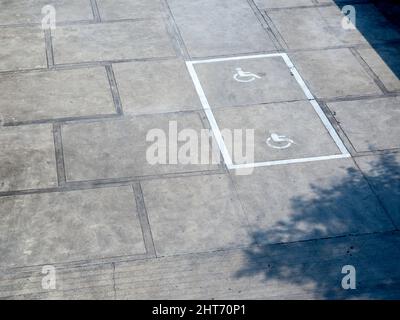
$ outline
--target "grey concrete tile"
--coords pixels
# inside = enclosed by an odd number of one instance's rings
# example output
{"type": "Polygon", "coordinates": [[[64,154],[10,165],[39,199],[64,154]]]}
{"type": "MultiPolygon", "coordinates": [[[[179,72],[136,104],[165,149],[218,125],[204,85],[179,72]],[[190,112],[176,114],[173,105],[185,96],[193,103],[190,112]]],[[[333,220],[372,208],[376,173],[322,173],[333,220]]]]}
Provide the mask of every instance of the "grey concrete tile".
{"type": "Polygon", "coordinates": [[[1,264],[8,267],[41,264],[48,264],[107,257],[138,254],[145,253],[145,249],[134,198],[132,187],[118,187],[92,190],[82,190],[69,192],[26,195],[0,198],[0,204],[1,212],[6,212],[10,214],[0,216],[0,240],[1,264]]]}
{"type": "Polygon", "coordinates": [[[317,115],[312,106],[308,101],[298,101],[300,102],[270,104],[247,107],[218,109],[214,111],[214,115],[217,121],[220,130],[229,129],[233,131],[235,129],[254,129],[254,158],[255,162],[261,162],[273,160],[280,160],[338,154],[340,154],[340,151],[317,115]],[[282,147],[286,147],[287,142],[277,143],[271,142],[268,146],[267,139],[271,137],[271,133],[286,137],[292,140],[294,144],[289,144],[289,147],[284,149],[277,149],[282,147]]]}
{"type": "MultiPolygon", "coordinates": [[[[200,138],[198,142],[199,153],[195,163],[182,164],[182,161],[174,161],[173,156],[169,157],[167,152],[174,149],[162,144],[161,138],[155,140],[151,140],[151,135],[145,140],[150,130],[155,129],[157,134],[165,134],[168,144],[168,140],[171,121],[171,130],[173,134],[173,123],[176,122],[178,132],[188,128],[194,130],[199,138],[203,127],[199,114],[193,113],[186,113],[184,114],[169,114],[142,116],[132,119],[85,123],[71,123],[63,126],[62,131],[65,162],[68,181],[88,180],[162,174],[217,169],[219,165],[207,164],[200,164],[200,138]],[[167,155],[166,160],[167,164],[152,164],[147,156],[149,152],[149,157],[154,155],[153,148],[157,144],[160,158],[166,151],[167,155]]],[[[187,142],[187,137],[179,141],[175,156],[187,142]]],[[[171,146],[176,141],[171,133],[171,146]]],[[[192,156],[197,149],[193,148],[192,156]]]]}
{"type": "Polygon", "coordinates": [[[400,148],[399,138],[400,134],[400,128],[398,124],[400,123],[400,97],[388,97],[386,98],[372,99],[364,100],[336,102],[328,104],[329,108],[335,113],[335,117],[350,140],[357,152],[400,148]]]}
{"type": "Polygon", "coordinates": [[[238,249],[197,254],[182,255],[153,259],[135,260],[115,264],[115,268],[109,264],[94,266],[57,269],[57,290],[45,290],[41,288],[42,275],[40,265],[27,272],[27,268],[22,268],[3,278],[0,285],[0,297],[10,299],[109,299],[115,296],[119,299],[183,299],[187,298],[200,299],[205,297],[237,299],[284,298],[293,299],[306,298],[390,298],[398,297],[399,270],[397,258],[399,253],[399,239],[398,233],[375,234],[356,237],[346,237],[296,243],[258,247],[245,250],[238,249]],[[342,266],[349,263],[357,267],[357,271],[364,270],[369,271],[357,273],[357,290],[343,290],[338,281],[338,275],[342,266]],[[318,290],[309,289],[318,286],[318,290]]]}
{"type": "Polygon", "coordinates": [[[324,19],[326,28],[328,28],[336,38],[340,41],[342,45],[348,45],[367,44],[369,40],[368,41],[367,35],[369,34],[364,34],[358,27],[362,15],[355,8],[356,20],[351,22],[353,23],[353,28],[344,28],[343,25],[351,26],[347,20],[343,20],[345,16],[341,9],[344,6],[330,6],[318,9],[323,19],[324,19]]]}
{"type": "Polygon", "coordinates": [[[338,7],[334,6],[329,7],[297,8],[280,10],[268,11],[268,15],[271,19],[281,35],[290,49],[306,49],[330,47],[342,45],[366,43],[366,41],[361,33],[357,30],[343,28],[342,23],[343,15],[338,7]]]}
{"type": "Polygon", "coordinates": [[[394,226],[387,217],[362,175],[356,168],[352,160],[341,159],[327,161],[260,168],[256,168],[252,175],[235,175],[234,178],[240,199],[254,232],[253,238],[262,243],[272,243],[313,239],[343,235],[393,230],[394,226]]]}
{"type": "Polygon", "coordinates": [[[57,186],[57,180],[54,145],[51,125],[39,125],[35,126],[11,127],[0,127],[0,191],[11,191],[25,189],[30,189],[52,187],[57,186]]]}
{"type": "Polygon", "coordinates": [[[162,20],[152,20],[150,21],[127,21],[111,23],[68,26],[58,27],[54,32],[53,41],[55,60],[57,64],[97,61],[103,61],[129,59],[143,58],[166,57],[175,56],[171,41],[168,35],[164,24],[162,20]]]}
{"type": "Polygon", "coordinates": [[[114,295],[113,284],[114,269],[111,263],[83,266],[82,264],[77,266],[60,267],[56,265],[56,290],[50,290],[45,287],[42,287],[42,281],[44,276],[41,265],[15,269],[8,276],[2,277],[2,281],[0,285],[0,295],[2,298],[11,297],[18,299],[47,300],[65,300],[72,299],[76,300],[83,299],[93,300],[108,299],[113,299],[114,295]]]}
{"type": "Polygon", "coordinates": [[[215,250],[224,248],[241,247],[246,246],[249,242],[246,218],[236,197],[229,177],[224,175],[209,175],[203,176],[148,181],[144,181],[142,185],[146,207],[149,217],[149,221],[154,239],[157,255],[168,255],[215,250]]]}
{"type": "Polygon", "coordinates": [[[1,9],[0,14],[0,25],[6,25],[28,23],[40,23],[45,15],[41,11],[44,6],[51,5],[56,9],[56,22],[91,20],[93,19],[93,15],[90,3],[90,0],[34,0],[36,1],[28,0],[11,1],[5,0],[1,0],[0,5],[1,9]]]}
{"type": "Polygon", "coordinates": [[[192,81],[189,75],[184,62],[179,60],[170,60],[166,61],[158,61],[123,63],[114,65],[114,71],[125,113],[134,114],[158,113],[198,109],[202,108],[192,81]]]}
{"type": "Polygon", "coordinates": [[[314,4],[313,0],[254,0],[255,3],[259,9],[276,8],[284,8],[302,6],[313,6],[314,4]]]}
{"type": "Polygon", "coordinates": [[[367,63],[389,91],[396,91],[400,90],[400,82],[399,78],[400,74],[400,67],[398,63],[400,56],[400,46],[380,46],[374,48],[358,49],[358,51],[365,62],[367,63]]]}
{"type": "Polygon", "coordinates": [[[162,9],[160,0],[97,0],[97,4],[100,12],[101,19],[105,21],[108,20],[131,19],[138,19],[160,17],[162,14],[162,9]]]}
{"type": "Polygon", "coordinates": [[[212,108],[247,105],[271,102],[287,101],[305,99],[307,99],[301,88],[295,79],[291,74],[290,70],[281,57],[271,57],[267,58],[248,59],[200,64],[196,64],[195,67],[197,74],[206,96],[212,108]],[[249,82],[242,82],[235,80],[234,76],[238,73],[238,67],[244,72],[251,72],[259,78],[248,78],[238,77],[239,81],[255,79],[249,82]]]}
{"type": "Polygon", "coordinates": [[[314,241],[257,247],[246,250],[239,249],[195,254],[187,254],[149,259],[134,260],[100,265],[57,268],[57,290],[46,290],[41,288],[42,275],[40,267],[19,269],[2,278],[0,285],[0,297],[8,299],[137,299],[202,299],[206,298],[221,299],[353,299],[398,299],[400,293],[398,289],[400,271],[398,267],[399,243],[399,232],[380,234],[372,234],[355,237],[343,237],[314,241]],[[343,290],[340,284],[340,268],[346,264],[353,264],[357,270],[357,290],[343,290]]]}
{"type": "Polygon", "coordinates": [[[332,31],[327,27],[324,19],[321,15],[319,8],[301,8],[299,9],[293,9],[270,11],[269,10],[268,15],[271,19],[287,45],[291,49],[318,48],[340,45],[340,41],[336,38],[332,31]]]}
{"type": "Polygon", "coordinates": [[[114,114],[115,110],[106,72],[104,68],[85,68],[81,69],[38,72],[23,73],[6,75],[0,75],[0,112],[5,122],[26,121],[95,115],[108,114],[114,114]]]}
{"type": "Polygon", "coordinates": [[[291,56],[299,72],[308,85],[313,94],[320,98],[331,98],[351,96],[380,94],[382,92],[352,54],[349,49],[329,49],[331,50],[301,52],[293,53],[291,56]]]}
{"type": "Polygon", "coordinates": [[[190,0],[170,0],[169,3],[173,14],[189,53],[193,57],[198,57],[256,52],[266,51],[275,49],[273,43],[255,16],[254,13],[246,1],[238,0],[206,0],[202,1],[190,0]]]}
{"type": "Polygon", "coordinates": [[[46,53],[44,35],[43,31],[39,28],[23,28],[20,27],[16,28],[1,28],[0,40],[2,44],[0,48],[0,71],[37,68],[43,68],[47,66],[46,57],[46,53]]]}
{"type": "Polygon", "coordinates": [[[357,164],[363,172],[375,192],[381,201],[386,210],[386,211],[398,229],[400,226],[400,154],[389,154],[385,155],[373,155],[354,158],[357,164]]]}
{"type": "Polygon", "coordinates": [[[393,27],[376,7],[372,4],[354,4],[355,19],[353,22],[355,29],[347,29],[343,28],[342,23],[344,15],[341,11],[348,3],[342,2],[332,6],[317,8],[321,16],[325,21],[325,24],[344,45],[352,45],[361,43],[371,43],[384,40],[394,40],[399,39],[400,35],[393,27]]]}

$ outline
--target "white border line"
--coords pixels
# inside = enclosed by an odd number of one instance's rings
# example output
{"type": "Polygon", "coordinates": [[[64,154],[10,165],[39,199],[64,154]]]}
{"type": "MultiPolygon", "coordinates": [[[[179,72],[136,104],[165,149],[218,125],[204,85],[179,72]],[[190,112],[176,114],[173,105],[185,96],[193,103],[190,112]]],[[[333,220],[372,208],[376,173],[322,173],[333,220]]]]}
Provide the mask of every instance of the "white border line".
{"type": "Polygon", "coordinates": [[[196,90],[198,94],[204,110],[210,124],[211,128],[220,150],[223,156],[225,162],[228,167],[233,165],[233,163],[226,146],[217,123],[213,114],[210,106],[206,96],[201,85],[196,72],[191,62],[186,62],[187,67],[190,74],[196,90]]]}
{"type": "Polygon", "coordinates": [[[331,124],[323,111],[286,53],[274,53],[272,54],[254,55],[212,59],[202,60],[186,61],[186,65],[211,127],[213,133],[228,169],[240,169],[287,164],[328,160],[352,157],[331,124]],[[234,165],[230,156],[213,113],[210,105],[194,67],[195,64],[214,63],[228,61],[265,58],[269,58],[270,57],[281,57],[285,62],[317,114],[325,127],[341,152],[341,154],[313,157],[293,159],[269,161],[234,165]]]}
{"type": "Polygon", "coordinates": [[[324,113],[316,100],[310,100],[310,102],[316,112],[326,128],[342,154],[350,156],[350,154],[342,141],[324,113]]]}
{"type": "Polygon", "coordinates": [[[286,53],[282,53],[281,56],[290,70],[293,75],[305,94],[308,99],[310,100],[314,100],[314,97],[310,91],[300,75],[295,67],[286,53]]]}
{"type": "Polygon", "coordinates": [[[281,56],[285,54],[283,53],[275,53],[271,54],[253,55],[245,56],[241,56],[222,58],[216,58],[212,59],[200,60],[186,61],[191,63],[192,64],[198,64],[211,63],[229,61],[243,60],[254,59],[262,58],[275,57],[283,57],[281,56]]]}
{"type": "Polygon", "coordinates": [[[268,166],[282,165],[298,163],[313,162],[327,160],[338,159],[347,158],[351,156],[349,155],[343,154],[339,154],[337,155],[332,155],[315,157],[301,158],[294,159],[280,160],[276,160],[264,162],[260,162],[245,164],[236,165],[232,164],[233,165],[228,166],[227,165],[228,169],[243,169],[268,166]]]}

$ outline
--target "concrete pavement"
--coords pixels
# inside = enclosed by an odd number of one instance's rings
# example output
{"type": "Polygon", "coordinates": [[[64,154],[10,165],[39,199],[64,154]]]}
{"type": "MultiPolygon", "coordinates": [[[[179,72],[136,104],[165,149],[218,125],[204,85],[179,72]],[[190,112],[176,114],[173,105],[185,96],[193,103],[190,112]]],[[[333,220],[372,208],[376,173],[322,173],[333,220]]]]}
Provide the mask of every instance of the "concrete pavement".
{"type": "MultiPolygon", "coordinates": [[[[330,299],[375,298],[392,299],[400,297],[400,160],[399,153],[400,33],[370,1],[296,0],[168,0],[0,1],[0,298],[7,299],[289,299],[330,299]],[[228,164],[216,130],[254,129],[252,169],[244,175],[228,164]],[[187,137],[194,137],[189,146],[201,151],[207,146],[206,159],[219,152],[223,153],[211,163],[178,161],[187,156],[187,137]],[[154,140],[148,141],[150,132],[167,135],[165,146],[158,140],[158,156],[166,155],[166,163],[151,164],[148,151],[154,140]],[[344,290],[341,284],[344,265],[353,265],[357,271],[356,290],[344,290]],[[42,29],[43,7],[50,4],[56,9],[56,28],[42,29]],[[355,28],[343,27],[342,6],[350,4],[356,13],[355,28]],[[43,286],[44,265],[55,269],[55,289],[43,286]],[[201,142],[205,129],[214,131],[201,142]]],[[[225,138],[228,153],[233,149],[225,138]]],[[[234,156],[231,165],[239,164],[234,156]]]]}

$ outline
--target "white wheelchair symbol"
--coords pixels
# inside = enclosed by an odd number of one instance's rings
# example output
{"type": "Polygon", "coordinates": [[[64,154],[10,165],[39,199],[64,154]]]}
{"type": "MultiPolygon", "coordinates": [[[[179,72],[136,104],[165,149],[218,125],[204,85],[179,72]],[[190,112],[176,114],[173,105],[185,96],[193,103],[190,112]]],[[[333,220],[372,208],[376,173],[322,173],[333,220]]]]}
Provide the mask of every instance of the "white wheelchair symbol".
{"type": "Polygon", "coordinates": [[[237,73],[233,75],[234,80],[238,81],[239,82],[251,82],[257,79],[261,79],[261,77],[255,74],[250,72],[246,72],[241,69],[243,68],[236,68],[237,73]]]}
{"type": "Polygon", "coordinates": [[[279,135],[275,133],[272,133],[268,138],[266,141],[267,145],[272,148],[277,149],[285,149],[290,147],[294,142],[293,140],[283,135],[279,135]]]}

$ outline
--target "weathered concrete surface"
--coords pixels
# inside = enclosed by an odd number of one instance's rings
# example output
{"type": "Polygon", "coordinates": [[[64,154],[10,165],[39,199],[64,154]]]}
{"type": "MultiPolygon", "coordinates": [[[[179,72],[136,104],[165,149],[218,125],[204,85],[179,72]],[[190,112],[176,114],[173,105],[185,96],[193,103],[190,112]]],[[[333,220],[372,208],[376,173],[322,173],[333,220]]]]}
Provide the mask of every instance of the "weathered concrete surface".
{"type": "Polygon", "coordinates": [[[345,44],[353,44],[366,43],[367,41],[357,29],[352,29],[346,30],[342,28],[342,22],[343,16],[339,8],[335,6],[330,7],[310,8],[296,8],[281,10],[267,11],[268,16],[272,19],[277,29],[284,40],[289,49],[310,49],[339,46],[345,44]],[[304,17],[308,17],[306,20],[304,17]]]}
{"type": "MultiPolygon", "coordinates": [[[[203,0],[121,0],[49,1],[57,8],[56,30],[40,29],[42,1],[0,1],[0,299],[170,299],[174,298],[269,299],[398,299],[400,295],[400,237],[398,114],[399,98],[399,33],[369,1],[357,1],[357,30],[342,29],[341,6],[356,2],[327,0],[203,0]],[[177,147],[184,147],[188,134],[197,136],[201,129],[217,125],[206,117],[212,111],[219,127],[256,129],[255,156],[257,161],[338,154],[336,146],[281,58],[274,58],[195,65],[200,81],[212,109],[204,111],[185,66],[185,62],[197,58],[227,58],[273,52],[286,52],[351,154],[352,158],[271,166],[245,171],[230,170],[223,164],[151,164],[145,153],[155,141],[145,141],[152,128],[170,137],[169,121],[177,121],[178,130],[187,129],[177,147]],[[288,135],[296,142],[285,150],[269,150],[266,140],[271,132],[288,135]],[[357,272],[357,290],[344,290],[341,285],[344,265],[353,265],[357,272]],[[56,290],[42,288],[42,268],[46,263],[56,267],[56,290]],[[238,83],[233,78],[237,68],[257,74],[257,81],[238,83]]],[[[174,151],[167,145],[160,148],[159,153],[174,151]]]]}
{"type": "Polygon", "coordinates": [[[394,224],[399,228],[400,222],[400,171],[397,165],[399,158],[399,154],[390,155],[380,156],[373,155],[357,158],[356,162],[364,174],[379,198],[394,224]]]}
{"type": "Polygon", "coordinates": [[[379,94],[382,92],[373,80],[361,66],[349,49],[331,49],[320,51],[308,51],[295,53],[291,56],[298,70],[311,89],[318,98],[331,98],[361,95],[368,95],[379,94]]]}
{"type": "Polygon", "coordinates": [[[3,116],[3,122],[9,122],[29,121],[73,117],[79,117],[95,115],[115,114],[115,110],[106,72],[104,68],[84,68],[82,69],[53,71],[43,72],[35,72],[20,74],[15,74],[0,76],[0,112],[3,116]],[[20,90],[14,90],[17,86],[20,90]]]}
{"type": "Polygon", "coordinates": [[[90,0],[37,0],[33,1],[29,0],[23,0],[15,1],[1,0],[0,5],[1,9],[0,14],[0,25],[6,25],[30,23],[41,23],[43,17],[42,8],[45,6],[50,5],[54,7],[56,11],[56,18],[58,22],[74,21],[89,20],[93,20],[93,15],[90,0]]]}
{"type": "Polygon", "coordinates": [[[353,6],[356,13],[356,24],[357,28],[351,28],[345,29],[342,25],[344,15],[339,7],[335,6],[309,7],[294,8],[278,10],[267,10],[266,13],[272,20],[280,35],[282,36],[285,43],[290,49],[306,49],[330,47],[345,45],[352,45],[372,43],[384,40],[394,40],[399,39],[400,33],[389,25],[384,16],[378,12],[374,6],[369,4],[362,4],[353,6]]]}
{"type": "Polygon", "coordinates": [[[254,1],[258,7],[258,8],[262,9],[273,8],[283,8],[287,7],[306,6],[310,6],[314,5],[314,1],[312,0],[254,0],[254,1]]]}
{"type": "Polygon", "coordinates": [[[367,298],[372,295],[389,298],[387,292],[393,292],[392,299],[398,295],[399,272],[398,265],[389,255],[399,256],[399,237],[364,236],[359,238],[335,239],[292,244],[262,247],[254,251],[226,251],[222,253],[212,253],[160,259],[156,263],[151,265],[147,262],[125,263],[116,266],[116,298],[143,299],[154,297],[161,299],[166,298],[205,299],[280,299],[283,295],[290,299],[367,298]],[[338,288],[337,273],[345,261],[358,266],[363,271],[359,277],[358,290],[350,292],[338,288]],[[386,283],[380,275],[392,272],[393,283],[386,283]],[[143,279],[147,285],[145,290],[136,289],[143,279]],[[137,270],[146,269],[144,277],[137,277],[137,270]],[[384,266],[379,263],[379,259],[393,261],[384,266]]]}
{"type": "Polygon", "coordinates": [[[5,71],[19,69],[23,69],[42,68],[46,66],[46,56],[44,39],[44,35],[41,29],[31,27],[33,28],[1,28],[1,40],[2,44],[0,48],[0,71],[5,71]]]}
{"type": "MultiPolygon", "coordinates": [[[[200,152],[197,163],[191,164],[176,163],[173,156],[166,154],[167,163],[153,164],[150,158],[155,152],[148,151],[150,146],[159,140],[152,140],[151,135],[147,138],[148,132],[153,129],[157,129],[156,134],[161,130],[166,133],[167,143],[170,129],[170,121],[176,123],[178,132],[187,128],[191,128],[200,136],[203,126],[199,114],[195,113],[186,113],[184,114],[168,114],[143,116],[126,120],[116,120],[103,122],[73,123],[64,125],[62,129],[64,152],[67,180],[72,181],[116,178],[173,173],[218,169],[218,165],[208,164],[200,164],[200,152]]],[[[162,151],[167,151],[160,140],[160,158],[163,157],[162,151]]],[[[178,145],[175,155],[186,142],[182,141],[178,145]]],[[[200,150],[200,140],[198,144],[200,150]]]]}
{"type": "Polygon", "coordinates": [[[196,64],[195,68],[210,105],[214,108],[230,106],[238,106],[274,102],[306,99],[306,97],[284,61],[281,57],[269,57],[264,58],[234,61],[229,61],[213,63],[196,64]],[[239,82],[234,79],[234,75],[238,74],[237,68],[241,68],[242,72],[250,72],[260,77],[251,82],[239,82]]]}
{"type": "Polygon", "coordinates": [[[166,255],[221,250],[236,247],[244,247],[251,242],[247,222],[239,201],[235,195],[233,186],[229,178],[225,175],[210,175],[196,177],[146,181],[142,186],[150,225],[154,239],[157,254],[161,256],[166,255]]]}
{"type": "Polygon", "coordinates": [[[52,187],[57,185],[56,165],[54,145],[51,125],[38,125],[36,126],[14,127],[1,127],[0,130],[0,191],[6,191],[52,187]]]}
{"type": "Polygon", "coordinates": [[[185,65],[181,60],[169,60],[167,61],[151,62],[136,62],[117,64],[114,65],[114,71],[122,102],[124,111],[129,114],[142,114],[161,113],[190,110],[201,109],[201,105],[185,65]]]}
{"type": "Polygon", "coordinates": [[[400,81],[397,75],[399,74],[400,70],[400,65],[399,67],[398,62],[400,55],[400,45],[396,45],[392,46],[383,46],[379,47],[377,53],[374,48],[357,49],[363,59],[382,82],[388,91],[400,91],[400,81]]]}
{"type": "Polygon", "coordinates": [[[169,38],[162,20],[146,20],[142,21],[124,21],[112,23],[69,26],[58,27],[55,31],[53,35],[55,62],[59,64],[96,61],[103,61],[118,60],[140,58],[163,57],[170,57],[175,55],[169,38]]]}
{"type": "Polygon", "coordinates": [[[260,105],[245,107],[222,108],[215,111],[215,116],[218,124],[221,130],[228,129],[232,131],[236,129],[250,129],[254,130],[254,162],[261,162],[273,160],[293,159],[338,154],[339,150],[315,112],[311,104],[307,101],[299,101],[297,102],[283,103],[260,105]],[[282,149],[275,149],[272,147],[268,147],[266,141],[274,133],[279,135],[283,135],[291,139],[294,143],[290,148],[282,149]]]}
{"type": "Polygon", "coordinates": [[[107,257],[111,254],[120,256],[146,253],[135,203],[135,198],[131,187],[121,187],[119,188],[104,188],[92,190],[83,190],[60,193],[55,193],[28,195],[0,198],[0,211],[4,213],[12,211],[12,215],[1,214],[0,222],[0,249],[2,253],[1,267],[44,264],[51,264],[76,260],[84,260],[107,257]]]}
{"type": "Polygon", "coordinates": [[[205,0],[200,2],[195,0],[168,0],[170,6],[175,20],[189,52],[192,57],[199,57],[228,54],[233,54],[266,51],[275,49],[273,43],[265,31],[259,23],[256,17],[248,5],[246,1],[236,0],[205,0]]]}
{"type": "Polygon", "coordinates": [[[368,299],[372,297],[386,299],[397,299],[399,294],[400,270],[397,261],[392,258],[399,255],[400,242],[398,232],[381,235],[377,234],[354,237],[338,238],[279,245],[265,246],[253,251],[240,249],[160,258],[81,267],[71,267],[58,270],[57,290],[48,291],[41,288],[42,275],[41,268],[34,268],[28,272],[20,272],[16,271],[12,274],[3,274],[0,284],[1,296],[10,299],[169,299],[279,299],[283,297],[290,299],[368,299]],[[339,275],[342,267],[346,262],[359,267],[357,290],[342,290],[340,284],[341,279],[339,275]],[[391,281],[386,279],[389,273],[391,281]]]}
{"type": "Polygon", "coordinates": [[[296,164],[289,166],[278,166],[270,168],[256,168],[253,174],[249,176],[235,176],[234,180],[241,200],[253,231],[254,241],[265,243],[278,243],[352,234],[378,232],[394,230],[395,228],[371,191],[368,185],[351,160],[329,160],[331,161],[302,164],[296,164]],[[280,183],[284,180],[288,183],[280,183]]]}
{"type": "Polygon", "coordinates": [[[398,149],[400,146],[399,136],[400,138],[400,129],[399,125],[400,121],[400,97],[390,97],[384,98],[363,100],[336,102],[328,104],[329,108],[335,113],[335,117],[350,140],[357,151],[367,151],[391,149],[398,149]]]}
{"type": "Polygon", "coordinates": [[[109,20],[130,19],[138,19],[160,17],[162,14],[162,9],[161,2],[157,0],[117,0],[119,1],[111,0],[98,0],[97,3],[101,19],[105,21],[109,20]]]}

